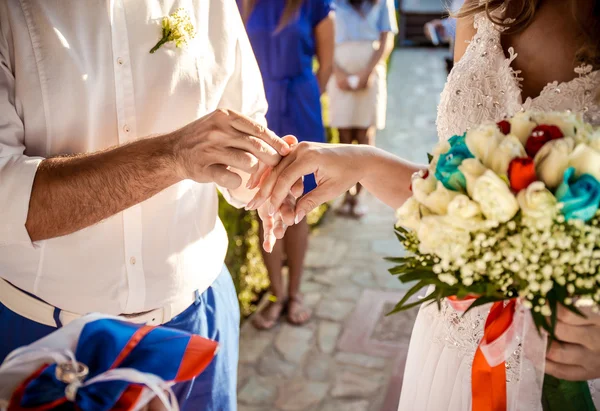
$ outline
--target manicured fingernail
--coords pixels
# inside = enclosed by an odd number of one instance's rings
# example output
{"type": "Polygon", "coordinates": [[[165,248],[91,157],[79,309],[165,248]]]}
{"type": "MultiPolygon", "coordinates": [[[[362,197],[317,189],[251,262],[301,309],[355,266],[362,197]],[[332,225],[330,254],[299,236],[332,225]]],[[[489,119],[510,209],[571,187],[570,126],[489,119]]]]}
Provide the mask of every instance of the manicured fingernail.
{"type": "Polygon", "coordinates": [[[268,212],[269,216],[273,216],[275,213],[275,208],[273,204],[271,203],[270,203],[268,208],[268,212]]]}
{"type": "Polygon", "coordinates": [[[246,205],[246,208],[245,206],[246,211],[252,210],[254,205],[256,201],[257,200],[253,199],[246,205]]]}
{"type": "Polygon", "coordinates": [[[303,220],[305,216],[305,212],[302,210],[300,210],[296,216],[295,220],[295,224],[297,224],[303,220]]]}
{"type": "Polygon", "coordinates": [[[252,178],[251,178],[247,181],[246,188],[248,189],[252,189],[252,178]]]}

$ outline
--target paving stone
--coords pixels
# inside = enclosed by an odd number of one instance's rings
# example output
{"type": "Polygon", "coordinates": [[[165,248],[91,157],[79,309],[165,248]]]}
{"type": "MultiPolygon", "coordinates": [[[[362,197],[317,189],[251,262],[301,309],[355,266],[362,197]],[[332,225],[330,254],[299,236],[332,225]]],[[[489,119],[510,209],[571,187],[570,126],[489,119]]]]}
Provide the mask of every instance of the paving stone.
{"type": "Polygon", "coordinates": [[[306,255],[305,266],[313,268],[319,268],[334,267],[338,266],[342,258],[347,254],[348,246],[346,243],[330,237],[315,237],[306,255]]]}
{"type": "Polygon", "coordinates": [[[260,375],[267,376],[287,378],[292,376],[297,368],[296,364],[285,361],[280,354],[276,351],[274,347],[268,347],[260,358],[258,365],[257,370],[260,375]]]}
{"type": "Polygon", "coordinates": [[[353,301],[357,301],[362,293],[362,289],[358,286],[351,283],[347,283],[343,284],[340,284],[336,286],[332,287],[332,291],[331,293],[333,297],[340,300],[353,301]]]}
{"type": "Polygon", "coordinates": [[[244,385],[248,380],[248,379],[254,375],[255,375],[255,369],[252,367],[247,365],[239,364],[238,367],[238,380],[237,386],[240,387],[244,385]]]}
{"type": "Polygon", "coordinates": [[[370,405],[369,401],[365,400],[343,401],[337,400],[339,401],[329,401],[322,407],[320,411],[368,411],[370,405]]]}
{"type": "Polygon", "coordinates": [[[281,388],[275,404],[277,407],[283,411],[302,411],[314,409],[326,396],[329,384],[317,382],[311,382],[299,379],[292,381],[281,388]]]}
{"type": "Polygon", "coordinates": [[[403,248],[401,244],[398,240],[394,238],[395,239],[384,239],[374,240],[372,243],[372,248],[374,252],[383,256],[384,257],[396,257],[404,252],[403,248]]]}
{"type": "Polygon", "coordinates": [[[309,353],[304,369],[304,373],[309,380],[312,381],[325,382],[330,381],[335,374],[335,363],[331,357],[327,354],[323,354],[316,350],[309,353]]]}
{"type": "Polygon", "coordinates": [[[312,292],[314,293],[310,293],[304,294],[304,303],[307,307],[312,309],[313,308],[318,304],[322,297],[322,294],[317,292],[312,292]]]}
{"type": "Polygon", "coordinates": [[[317,307],[316,314],[319,318],[327,320],[337,321],[341,321],[345,319],[353,309],[354,304],[349,302],[341,301],[330,299],[323,299],[317,307]]]}
{"type": "MultiPolygon", "coordinates": [[[[251,331],[243,334],[240,340],[239,355],[239,362],[242,364],[254,364],[258,360],[265,349],[272,343],[274,336],[271,332],[265,331],[251,331]]],[[[246,325],[253,328],[251,324],[246,325]]]]}
{"type": "Polygon", "coordinates": [[[237,407],[238,411],[272,411],[272,406],[251,406],[239,403],[237,407]]]}
{"type": "Polygon", "coordinates": [[[352,275],[352,281],[356,284],[365,288],[377,288],[378,286],[370,272],[365,271],[363,272],[359,272],[355,274],[352,275]]]}
{"type": "Polygon", "coordinates": [[[376,357],[360,354],[344,352],[338,352],[335,356],[335,360],[339,363],[349,365],[357,366],[362,368],[377,369],[383,369],[389,360],[385,358],[380,357],[376,357]]]}
{"type": "Polygon", "coordinates": [[[335,384],[331,392],[332,397],[337,398],[347,397],[356,398],[367,397],[373,394],[383,385],[384,381],[383,375],[379,373],[373,373],[366,370],[342,370],[337,372],[335,384]]]}
{"type": "Polygon", "coordinates": [[[335,322],[327,321],[320,321],[318,328],[318,345],[321,351],[328,354],[333,353],[337,344],[337,340],[340,334],[342,328],[341,324],[335,322]]]}
{"type": "Polygon", "coordinates": [[[275,347],[285,360],[296,364],[300,363],[310,348],[314,332],[313,330],[307,327],[296,327],[284,324],[275,339],[275,347]]]}
{"type": "Polygon", "coordinates": [[[300,286],[300,292],[304,294],[320,292],[324,289],[323,285],[312,281],[303,281],[300,286]]]}
{"type": "Polygon", "coordinates": [[[247,382],[238,394],[238,398],[239,402],[248,405],[271,405],[277,396],[278,383],[280,382],[276,378],[270,377],[253,377],[247,382]]]}

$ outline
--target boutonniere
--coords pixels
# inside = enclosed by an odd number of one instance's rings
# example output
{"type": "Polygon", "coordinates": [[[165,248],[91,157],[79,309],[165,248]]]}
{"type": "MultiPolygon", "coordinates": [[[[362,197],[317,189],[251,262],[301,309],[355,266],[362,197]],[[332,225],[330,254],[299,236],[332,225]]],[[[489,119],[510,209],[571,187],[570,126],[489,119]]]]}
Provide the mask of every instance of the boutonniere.
{"type": "Polygon", "coordinates": [[[189,15],[183,8],[179,8],[170,15],[163,18],[162,23],[162,37],[154,47],[150,51],[151,54],[155,52],[163,45],[168,42],[175,42],[176,47],[180,48],[187,44],[189,40],[194,39],[196,32],[189,15]]]}

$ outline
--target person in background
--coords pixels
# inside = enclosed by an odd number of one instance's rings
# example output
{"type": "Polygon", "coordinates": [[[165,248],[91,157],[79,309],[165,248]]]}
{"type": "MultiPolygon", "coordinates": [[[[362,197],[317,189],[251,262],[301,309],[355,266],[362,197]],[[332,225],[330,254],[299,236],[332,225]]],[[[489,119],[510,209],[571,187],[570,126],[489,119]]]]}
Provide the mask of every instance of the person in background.
{"type": "MultiPolygon", "coordinates": [[[[328,83],[327,91],[329,102],[331,127],[339,129],[340,142],[348,144],[354,143],[374,145],[376,129],[384,129],[385,123],[387,96],[386,75],[386,62],[393,48],[393,37],[398,31],[395,11],[394,0],[335,0],[336,10],[336,46],[334,68],[334,76],[328,83]]],[[[347,193],[338,213],[342,215],[359,218],[365,214],[366,209],[358,204],[358,196],[362,187],[358,186],[347,193]]]]}
{"type": "MultiPolygon", "coordinates": [[[[238,0],[250,40],[262,74],[268,104],[267,121],[270,129],[279,135],[292,134],[302,141],[325,142],[320,99],[333,70],[334,30],[334,20],[332,0],[238,0]],[[315,55],[319,66],[317,73],[313,73],[313,60],[315,55]]],[[[264,259],[270,278],[272,295],[268,304],[253,317],[253,324],[260,329],[270,329],[277,323],[282,314],[286,313],[288,322],[299,326],[310,320],[311,312],[303,303],[299,290],[308,241],[309,227],[302,215],[300,223],[290,228],[283,240],[277,242],[271,253],[263,252],[264,259]],[[285,256],[289,269],[289,280],[286,294],[281,273],[285,256]]],[[[317,187],[313,174],[304,178],[305,193],[317,187]]]]}
{"type": "Polygon", "coordinates": [[[450,17],[433,20],[425,24],[424,29],[426,37],[436,46],[443,42],[449,44],[450,52],[450,56],[445,58],[447,71],[449,74],[453,67],[454,41],[456,33],[456,19],[452,15],[459,12],[464,3],[464,0],[452,0],[450,7],[450,17]]]}

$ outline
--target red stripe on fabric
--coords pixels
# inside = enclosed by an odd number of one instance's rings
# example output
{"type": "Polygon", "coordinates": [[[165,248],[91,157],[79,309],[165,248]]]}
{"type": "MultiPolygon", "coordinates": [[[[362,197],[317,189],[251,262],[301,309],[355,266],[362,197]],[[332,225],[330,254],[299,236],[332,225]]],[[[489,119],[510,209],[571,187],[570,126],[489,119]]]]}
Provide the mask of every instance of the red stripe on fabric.
{"type": "Polygon", "coordinates": [[[213,359],[218,349],[218,342],[194,335],[190,337],[176,376],[174,382],[181,382],[190,380],[203,372],[213,359]]]}
{"type": "Polygon", "coordinates": [[[125,346],[121,351],[109,369],[113,369],[119,366],[121,363],[131,352],[147,334],[155,328],[155,326],[144,325],[144,326],[138,329],[132,336],[125,346]]]}
{"type": "Polygon", "coordinates": [[[115,404],[111,409],[111,411],[130,411],[134,409],[142,394],[145,387],[138,385],[129,385],[126,389],[115,404]]]}
{"type": "Polygon", "coordinates": [[[7,410],[10,411],[42,411],[51,410],[67,401],[66,397],[60,398],[50,403],[41,405],[37,407],[31,408],[25,408],[21,407],[21,402],[24,395],[27,387],[31,382],[39,377],[49,366],[49,364],[44,364],[35,372],[28,378],[22,383],[16,389],[11,397],[7,410]]]}

